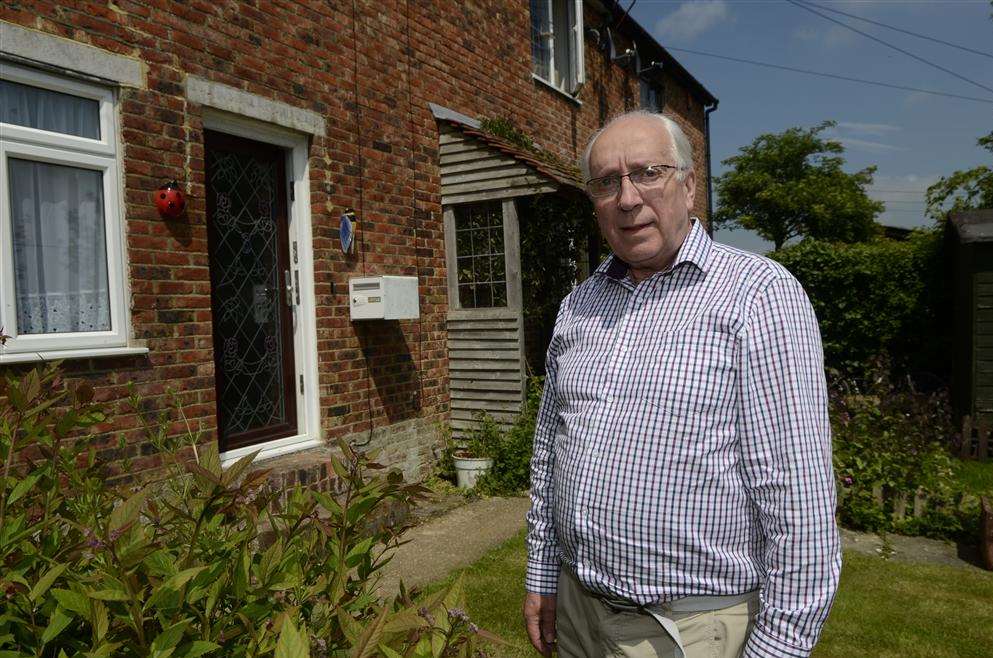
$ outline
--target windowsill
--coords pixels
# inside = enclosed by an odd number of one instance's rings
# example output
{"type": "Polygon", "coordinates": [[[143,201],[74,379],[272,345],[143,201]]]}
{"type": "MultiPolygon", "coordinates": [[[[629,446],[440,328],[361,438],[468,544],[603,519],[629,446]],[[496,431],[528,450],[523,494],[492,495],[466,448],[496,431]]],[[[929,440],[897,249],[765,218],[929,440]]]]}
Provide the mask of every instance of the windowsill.
{"type": "Polygon", "coordinates": [[[581,107],[584,104],[580,100],[555,86],[551,83],[543,78],[532,72],[532,76],[533,80],[562,96],[570,101],[574,104],[581,107]]]}
{"type": "Polygon", "coordinates": [[[274,440],[264,443],[230,450],[220,453],[221,467],[228,467],[244,456],[255,452],[259,452],[254,461],[257,462],[300,451],[325,445],[321,439],[305,435],[298,435],[274,440]]]}
{"type": "Polygon", "coordinates": [[[26,363],[101,357],[115,357],[147,355],[150,350],[146,347],[106,347],[97,348],[70,350],[58,350],[12,353],[0,353],[0,364],[26,363]]]}

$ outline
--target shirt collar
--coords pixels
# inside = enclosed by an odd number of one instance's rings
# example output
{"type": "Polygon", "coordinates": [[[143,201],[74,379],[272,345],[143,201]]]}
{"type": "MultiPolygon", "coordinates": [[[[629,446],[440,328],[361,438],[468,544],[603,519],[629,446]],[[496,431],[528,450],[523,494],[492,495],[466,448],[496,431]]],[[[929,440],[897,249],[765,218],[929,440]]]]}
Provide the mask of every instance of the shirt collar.
{"type": "MultiPolygon", "coordinates": [[[[684,263],[690,263],[697,267],[701,272],[707,273],[708,258],[712,245],[712,241],[698,218],[691,216],[691,226],[676,256],[670,269],[674,269],[684,263]]],[[[618,280],[626,278],[630,266],[624,261],[612,253],[596,270],[595,274],[618,280]]]]}

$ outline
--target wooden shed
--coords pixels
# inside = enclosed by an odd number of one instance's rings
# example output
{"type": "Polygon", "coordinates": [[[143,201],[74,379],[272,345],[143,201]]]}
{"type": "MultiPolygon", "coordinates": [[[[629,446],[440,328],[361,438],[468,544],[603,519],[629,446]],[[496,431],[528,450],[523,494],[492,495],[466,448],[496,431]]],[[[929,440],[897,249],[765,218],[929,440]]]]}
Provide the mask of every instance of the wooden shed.
{"type": "Polygon", "coordinates": [[[518,200],[547,193],[583,193],[583,188],[575,173],[542,160],[518,146],[482,131],[477,120],[431,103],[439,128],[441,183],[449,299],[447,326],[452,435],[459,436],[475,424],[475,416],[483,411],[507,428],[520,411],[526,384],[518,200]]]}
{"type": "Polygon", "coordinates": [[[952,401],[958,414],[971,416],[974,423],[988,426],[993,423],[993,209],[953,212],[948,223],[949,248],[952,268],[954,358],[952,389],[952,401]]]}

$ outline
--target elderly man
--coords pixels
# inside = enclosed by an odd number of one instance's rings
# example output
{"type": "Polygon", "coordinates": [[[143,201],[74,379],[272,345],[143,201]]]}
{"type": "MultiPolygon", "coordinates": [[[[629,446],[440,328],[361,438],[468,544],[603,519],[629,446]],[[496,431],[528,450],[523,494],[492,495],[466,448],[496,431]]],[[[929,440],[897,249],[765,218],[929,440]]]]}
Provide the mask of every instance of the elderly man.
{"type": "Polygon", "coordinates": [[[601,231],[614,253],[562,302],[547,357],[547,374],[535,437],[524,615],[528,634],[536,649],[547,656],[556,645],[561,656],[800,657],[810,655],[834,597],[841,568],[822,349],[816,319],[803,289],[784,268],[765,258],[713,243],[698,219],[690,217],[696,191],[691,146],[676,122],[660,115],[638,111],[618,117],[592,138],[584,157],[584,172],[601,231]]]}

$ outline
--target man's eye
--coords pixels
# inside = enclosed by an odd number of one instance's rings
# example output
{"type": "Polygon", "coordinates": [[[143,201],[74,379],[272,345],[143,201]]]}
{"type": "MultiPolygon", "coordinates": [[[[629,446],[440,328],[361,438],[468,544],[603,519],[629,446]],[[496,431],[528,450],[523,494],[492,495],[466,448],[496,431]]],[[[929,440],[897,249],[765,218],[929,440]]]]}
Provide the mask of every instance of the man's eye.
{"type": "Polygon", "coordinates": [[[641,177],[646,180],[654,180],[660,177],[663,172],[663,168],[659,167],[650,166],[642,170],[641,177]]]}

